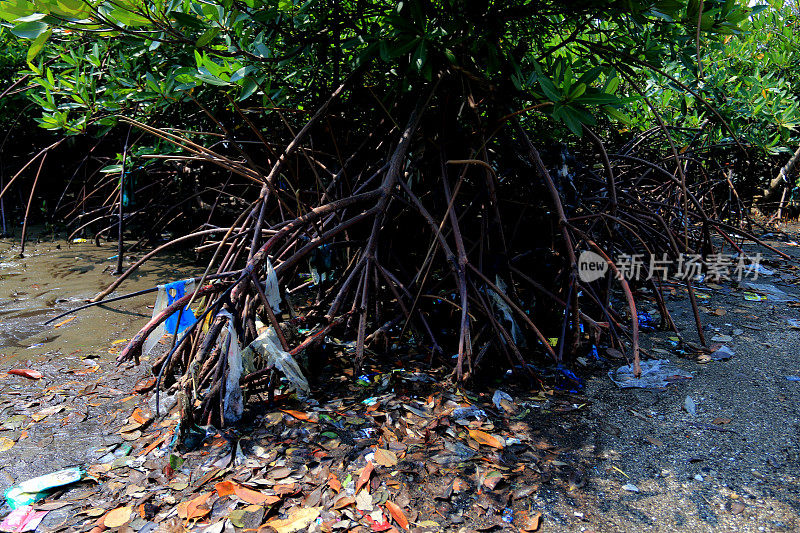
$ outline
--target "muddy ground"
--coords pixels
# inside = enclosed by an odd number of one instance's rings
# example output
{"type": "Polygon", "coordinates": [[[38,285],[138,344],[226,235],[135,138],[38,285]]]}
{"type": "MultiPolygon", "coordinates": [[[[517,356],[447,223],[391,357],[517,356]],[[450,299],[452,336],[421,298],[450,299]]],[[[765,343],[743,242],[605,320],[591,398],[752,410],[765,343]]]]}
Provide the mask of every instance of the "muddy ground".
{"type": "MultiPolygon", "coordinates": [[[[788,320],[800,318],[800,277],[794,265],[760,248],[772,275],[756,279],[785,291],[787,301],[752,299],[734,282],[699,285],[701,311],[709,344],[729,346],[735,355],[721,362],[677,349],[671,332],[644,332],[643,347],[654,357],[667,358],[691,377],[661,389],[619,389],[606,372],[626,362],[600,348],[601,361],[586,359],[584,387],[574,393],[548,387],[540,391],[502,380],[485,390],[458,390],[428,382],[445,376],[424,367],[424,356],[369,369],[363,378],[346,374],[346,352],[332,358],[325,370],[338,380],[314,388],[311,402],[289,397],[270,407],[261,395],[251,399],[246,425],[225,434],[198,429],[195,450],[170,449],[177,414],[155,418],[151,395],[133,392],[148,376],[146,366],[117,368],[112,355],[149,317],[153,296],[87,311],[55,330],[34,325],[90,295],[110,281],[112,247],[96,250],[91,244],[57,250],[53,243],[36,246],[23,269],[11,250],[0,249],[1,370],[32,367],[45,375],[40,381],[0,373],[0,450],[0,479],[0,490],[36,475],[73,465],[85,466],[93,477],[53,495],[38,506],[48,512],[37,530],[205,531],[352,531],[356,530],[485,531],[787,531],[800,529],[798,403],[800,370],[798,332],[788,320]],[[508,393],[513,401],[493,404],[495,389],[508,393]]],[[[668,305],[686,340],[697,342],[686,291],[677,285],[668,292],[668,305]]],[[[189,275],[190,267],[175,273],[175,260],[158,263],[121,290],[127,292],[189,275]]],[[[768,241],[794,257],[800,257],[800,248],[785,241],[800,240],[795,228],[787,237],[768,241]]],[[[655,311],[646,293],[639,311],[655,311]]]]}

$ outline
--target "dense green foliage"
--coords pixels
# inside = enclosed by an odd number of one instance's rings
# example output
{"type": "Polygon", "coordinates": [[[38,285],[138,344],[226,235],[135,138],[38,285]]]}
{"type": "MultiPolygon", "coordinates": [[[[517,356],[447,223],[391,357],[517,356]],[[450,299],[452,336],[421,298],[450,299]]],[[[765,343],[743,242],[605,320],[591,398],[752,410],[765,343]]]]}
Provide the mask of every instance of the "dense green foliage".
{"type": "Polygon", "coordinates": [[[605,116],[637,130],[655,126],[654,112],[663,115],[667,123],[695,127],[708,118],[723,139],[731,134],[696,96],[706,99],[744,140],[767,150],[786,150],[798,115],[793,81],[785,75],[797,62],[797,23],[790,6],[776,0],[753,10],[733,0],[679,1],[587,1],[575,3],[419,1],[394,2],[346,1],[162,1],[4,0],[0,12],[8,31],[28,44],[26,73],[36,85],[27,93],[41,108],[40,126],[79,134],[90,124],[111,126],[119,113],[140,118],[161,114],[186,116],[180,109],[192,98],[216,110],[237,101],[252,106],[288,106],[301,110],[328,94],[355,71],[364,86],[402,86],[406,91],[450,68],[462,72],[465,78],[516,101],[508,106],[554,102],[541,110],[579,136],[582,124],[592,125],[605,116]]]}

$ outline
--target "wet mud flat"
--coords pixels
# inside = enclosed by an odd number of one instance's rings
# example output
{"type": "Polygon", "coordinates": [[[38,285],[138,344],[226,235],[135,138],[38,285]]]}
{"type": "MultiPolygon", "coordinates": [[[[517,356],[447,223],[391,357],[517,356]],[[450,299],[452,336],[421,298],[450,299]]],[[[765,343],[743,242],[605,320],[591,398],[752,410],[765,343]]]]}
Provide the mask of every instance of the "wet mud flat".
{"type": "MultiPolygon", "coordinates": [[[[44,321],[82,304],[113,281],[112,271],[116,264],[116,245],[97,247],[92,243],[68,243],[63,240],[26,245],[25,257],[19,258],[19,243],[0,239],[0,402],[0,450],[14,442],[14,446],[0,453],[0,493],[16,482],[66,467],[86,465],[97,459],[100,448],[122,440],[112,429],[120,415],[141,398],[130,398],[131,385],[147,374],[146,366],[119,370],[113,355],[124,346],[124,342],[150,319],[153,294],[89,308],[45,326],[44,321]],[[5,373],[11,368],[39,371],[44,377],[34,380],[5,373]]],[[[190,275],[191,270],[181,258],[174,256],[147,264],[122,285],[118,294],[124,294],[190,275]]]]}
{"type": "MultiPolygon", "coordinates": [[[[800,457],[798,453],[800,382],[800,333],[793,325],[800,317],[800,275],[790,261],[765,262],[775,273],[758,279],[790,295],[785,301],[753,300],[735,283],[703,284],[698,291],[709,344],[727,346],[733,354],[722,361],[683,351],[668,332],[653,331],[643,334],[643,346],[654,358],[664,358],[690,377],[660,389],[619,389],[606,373],[626,363],[600,347],[601,361],[587,361],[585,386],[575,393],[549,388],[543,391],[504,381],[479,392],[449,387],[445,373],[425,368],[423,358],[406,360],[403,367],[371,367],[361,376],[352,376],[346,351],[333,358],[309,400],[281,396],[273,407],[261,396],[251,397],[243,426],[225,433],[195,426],[189,448],[170,447],[178,422],[177,409],[156,418],[151,394],[137,394],[137,384],[147,377],[146,365],[118,369],[113,361],[114,341],[132,336],[149,314],[134,305],[142,317],[123,314],[130,323],[109,328],[94,345],[95,357],[63,351],[37,354],[41,381],[6,375],[0,379],[5,394],[0,405],[0,435],[15,443],[0,455],[0,485],[81,462],[92,477],[52,495],[36,506],[48,512],[37,530],[72,531],[337,531],[793,531],[800,528],[800,457]],[[81,444],[71,449],[64,439],[81,444]]],[[[680,286],[668,291],[667,303],[686,340],[697,341],[687,294],[680,286]]],[[[13,348],[13,365],[36,364],[22,346],[13,348]]],[[[782,251],[800,258],[800,247],[775,241],[782,251]]],[[[656,306],[642,293],[640,312],[654,312],[656,306]]],[[[168,409],[176,400],[161,397],[168,409]]]]}

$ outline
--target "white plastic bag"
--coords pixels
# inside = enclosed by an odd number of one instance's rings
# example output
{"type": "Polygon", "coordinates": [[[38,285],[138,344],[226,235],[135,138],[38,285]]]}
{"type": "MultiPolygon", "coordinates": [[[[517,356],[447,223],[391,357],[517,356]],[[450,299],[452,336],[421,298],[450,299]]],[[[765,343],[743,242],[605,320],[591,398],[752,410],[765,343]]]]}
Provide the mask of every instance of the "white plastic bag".
{"type": "MultiPolygon", "coordinates": [[[[519,326],[514,318],[512,309],[500,295],[492,289],[488,289],[487,291],[492,303],[505,320],[511,323],[510,334],[514,344],[521,348],[526,347],[525,339],[519,326]]],[[[507,294],[507,287],[500,275],[496,276],[495,284],[503,294],[507,294]]]]}
{"type": "Polygon", "coordinates": [[[242,391],[239,383],[243,372],[242,352],[234,326],[232,316],[226,311],[221,311],[218,316],[227,317],[228,325],[224,336],[220,336],[218,343],[228,359],[225,372],[225,391],[223,401],[223,418],[226,425],[232,425],[241,419],[244,408],[244,401],[242,391]]]}
{"type": "Polygon", "coordinates": [[[270,260],[267,257],[267,265],[265,295],[270,306],[275,314],[280,313],[280,305],[281,299],[278,281],[276,273],[270,260]]]}
{"type": "Polygon", "coordinates": [[[310,387],[299,366],[292,356],[287,352],[282,349],[280,342],[274,329],[271,325],[253,341],[243,352],[243,359],[255,359],[255,355],[257,354],[266,360],[267,368],[274,368],[281,372],[284,376],[301,396],[310,394],[310,387]]]}

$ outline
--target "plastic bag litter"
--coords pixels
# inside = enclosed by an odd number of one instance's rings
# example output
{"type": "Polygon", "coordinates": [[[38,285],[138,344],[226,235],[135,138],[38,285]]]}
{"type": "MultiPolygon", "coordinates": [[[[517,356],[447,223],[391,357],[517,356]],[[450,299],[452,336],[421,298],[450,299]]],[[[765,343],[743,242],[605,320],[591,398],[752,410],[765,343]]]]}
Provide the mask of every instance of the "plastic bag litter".
{"type": "Polygon", "coordinates": [[[649,313],[645,312],[640,312],[637,316],[640,331],[655,331],[655,326],[654,321],[652,317],[649,313]]]}
{"type": "Polygon", "coordinates": [[[632,365],[625,365],[616,370],[612,370],[608,372],[609,378],[621,388],[663,388],[675,382],[680,379],[691,379],[692,375],[676,368],[672,364],[670,360],[666,359],[649,360],[640,362],[641,370],[641,375],[638,379],[634,375],[632,365]]]}
{"type": "MultiPolygon", "coordinates": [[[[521,348],[526,347],[525,339],[519,326],[513,316],[512,309],[500,295],[492,289],[488,289],[487,292],[493,305],[502,316],[504,320],[511,324],[510,334],[514,344],[521,348]]],[[[503,294],[507,294],[507,287],[504,281],[498,275],[495,280],[495,284],[503,294]]]]}
{"type": "Polygon", "coordinates": [[[481,409],[477,407],[473,406],[463,407],[457,408],[452,412],[451,416],[453,420],[460,420],[470,418],[482,419],[487,417],[486,413],[481,409]]]}
{"type": "Polygon", "coordinates": [[[501,402],[505,400],[506,401],[513,404],[513,398],[509,394],[497,389],[494,393],[492,399],[493,403],[497,409],[503,408],[501,402]]]}
{"type": "Polygon", "coordinates": [[[256,353],[266,360],[267,368],[276,368],[290,383],[301,396],[308,395],[310,391],[310,387],[299,366],[293,357],[287,352],[283,350],[274,328],[270,326],[245,348],[242,355],[246,359],[254,360],[256,353]]]}
{"type": "Polygon", "coordinates": [[[216,316],[227,318],[228,323],[225,335],[219,337],[218,344],[227,358],[227,363],[225,373],[225,391],[223,401],[223,418],[226,425],[234,424],[240,420],[244,409],[244,403],[242,391],[239,382],[243,373],[242,350],[239,344],[232,317],[227,311],[222,311],[216,316]]]}
{"type": "Polygon", "coordinates": [[[323,282],[333,280],[333,256],[330,244],[326,244],[314,249],[310,255],[309,260],[309,268],[313,283],[317,285],[323,282]]]}
{"type": "Polygon", "coordinates": [[[787,321],[791,329],[800,329],[800,319],[788,318],[787,321]]]}
{"type": "Polygon", "coordinates": [[[735,351],[723,344],[720,348],[710,354],[711,358],[716,361],[723,361],[727,360],[731,358],[735,355],[735,351]]]}
{"type": "Polygon", "coordinates": [[[697,408],[696,403],[691,396],[686,396],[684,403],[684,410],[693,417],[696,417],[697,413],[697,408]]]}
{"type": "Polygon", "coordinates": [[[4,532],[15,533],[35,531],[41,522],[43,518],[47,515],[49,511],[40,511],[34,510],[32,506],[27,505],[16,508],[0,523],[0,531],[4,532]]]}
{"type": "Polygon", "coordinates": [[[270,306],[275,313],[280,313],[280,305],[281,299],[278,281],[276,273],[270,260],[267,257],[266,272],[266,279],[265,294],[270,306]]]}
{"type": "MultiPolygon", "coordinates": [[[[196,318],[193,311],[187,306],[181,311],[176,311],[157,327],[147,338],[143,346],[143,353],[148,354],[162,337],[167,334],[172,335],[177,331],[178,335],[195,322],[196,318]]],[[[170,305],[190,292],[195,292],[195,283],[193,279],[189,279],[158,286],[158,293],[154,307],[152,317],[156,317],[170,305]]]]}
{"type": "Polygon", "coordinates": [[[765,283],[758,283],[743,281],[738,285],[742,288],[749,289],[765,295],[767,300],[778,302],[785,302],[798,300],[798,298],[785,292],[771,284],[765,283]]]}
{"type": "Polygon", "coordinates": [[[765,267],[758,263],[753,263],[744,269],[745,275],[749,275],[753,276],[764,275],[770,276],[774,275],[774,271],[765,267]]]}
{"type": "Polygon", "coordinates": [[[10,507],[14,509],[34,503],[46,497],[50,494],[51,489],[71,484],[80,481],[85,475],[85,471],[79,467],[73,467],[34,478],[20,483],[16,486],[11,487],[3,493],[10,507]]]}

